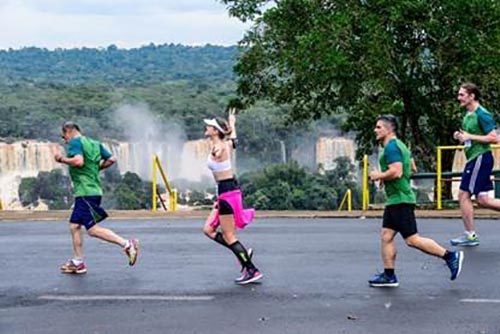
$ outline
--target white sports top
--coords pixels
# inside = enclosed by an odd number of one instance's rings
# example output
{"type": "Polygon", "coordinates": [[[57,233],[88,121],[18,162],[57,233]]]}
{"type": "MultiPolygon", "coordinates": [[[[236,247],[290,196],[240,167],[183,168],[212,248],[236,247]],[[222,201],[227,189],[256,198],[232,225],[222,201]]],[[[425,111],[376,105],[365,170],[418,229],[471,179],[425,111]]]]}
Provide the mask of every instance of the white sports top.
{"type": "Polygon", "coordinates": [[[218,162],[212,159],[212,155],[210,154],[209,153],[207,160],[207,165],[209,169],[213,172],[221,172],[231,170],[232,166],[231,162],[231,158],[224,161],[220,162],[218,162]]]}

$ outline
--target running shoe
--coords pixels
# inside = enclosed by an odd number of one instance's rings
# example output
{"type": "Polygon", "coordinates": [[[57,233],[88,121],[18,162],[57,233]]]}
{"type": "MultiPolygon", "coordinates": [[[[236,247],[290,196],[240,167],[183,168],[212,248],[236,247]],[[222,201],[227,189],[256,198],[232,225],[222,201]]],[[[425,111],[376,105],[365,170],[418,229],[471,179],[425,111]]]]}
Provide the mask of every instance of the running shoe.
{"type": "MultiPolygon", "coordinates": [[[[244,279],[246,275],[246,269],[243,263],[242,264],[240,260],[241,269],[240,271],[241,275],[237,278],[235,280],[236,284],[237,283],[241,281],[244,280],[244,279]]],[[[249,248],[247,252],[248,255],[250,260],[252,259],[253,253],[253,249],[251,248],[249,248]]]]}
{"type": "Polygon", "coordinates": [[[464,254],[463,251],[453,251],[455,252],[451,252],[451,256],[446,260],[446,264],[450,270],[451,274],[450,280],[455,280],[459,275],[461,271],[462,267],[462,263],[464,258],[464,254]]]}
{"type": "Polygon", "coordinates": [[[129,265],[132,266],[136,263],[138,257],[139,249],[139,241],[136,239],[130,239],[129,241],[129,245],[124,250],[129,260],[129,265]]]}
{"type": "MultiPolygon", "coordinates": [[[[249,248],[247,252],[248,256],[248,259],[251,260],[252,260],[253,253],[253,249],[251,248],[249,248]]],[[[240,273],[241,273],[245,270],[245,266],[242,262],[238,260],[241,266],[241,268],[240,273]]]]}
{"type": "Polygon", "coordinates": [[[258,269],[255,269],[251,270],[245,270],[243,277],[240,279],[235,280],[235,283],[239,285],[245,285],[251,283],[255,283],[263,277],[263,274],[258,271],[258,269]]]}
{"type": "Polygon", "coordinates": [[[369,281],[369,285],[372,287],[391,287],[391,288],[400,286],[399,285],[399,283],[397,279],[396,275],[389,276],[382,272],[383,273],[378,273],[370,280],[369,281]]]}
{"type": "Polygon", "coordinates": [[[84,274],[87,272],[87,268],[84,262],[82,262],[76,266],[73,260],[68,260],[67,262],[63,264],[60,268],[61,272],[67,274],[84,274]]]}
{"type": "Polygon", "coordinates": [[[460,236],[456,238],[450,240],[450,244],[453,246],[470,246],[468,247],[474,246],[478,246],[479,244],[479,240],[477,236],[478,235],[474,235],[470,236],[464,233],[460,236]]]}

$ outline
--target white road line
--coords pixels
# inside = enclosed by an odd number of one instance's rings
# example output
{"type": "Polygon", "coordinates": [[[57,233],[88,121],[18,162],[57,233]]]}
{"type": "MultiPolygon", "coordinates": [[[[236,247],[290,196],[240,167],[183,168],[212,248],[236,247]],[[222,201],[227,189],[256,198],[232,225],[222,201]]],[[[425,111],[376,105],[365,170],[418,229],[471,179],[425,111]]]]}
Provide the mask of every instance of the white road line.
{"type": "Polygon", "coordinates": [[[487,303],[500,304],[500,299],[461,299],[460,302],[467,303],[487,303]]]}
{"type": "Polygon", "coordinates": [[[181,295],[177,296],[159,295],[42,295],[37,298],[41,300],[64,301],[121,301],[125,300],[142,301],[210,301],[214,299],[214,296],[204,295],[181,295]]]}

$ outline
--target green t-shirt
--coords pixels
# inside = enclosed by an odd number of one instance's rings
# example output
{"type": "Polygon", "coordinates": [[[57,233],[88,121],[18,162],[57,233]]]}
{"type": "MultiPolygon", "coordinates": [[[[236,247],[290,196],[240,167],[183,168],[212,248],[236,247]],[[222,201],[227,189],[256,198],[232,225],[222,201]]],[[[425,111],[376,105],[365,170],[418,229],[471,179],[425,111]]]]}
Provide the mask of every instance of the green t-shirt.
{"type": "Polygon", "coordinates": [[[67,157],[71,158],[77,155],[83,155],[84,163],[82,167],[75,167],[69,166],[69,172],[73,184],[75,197],[86,196],[102,196],[102,190],[99,176],[100,164],[101,160],[107,160],[113,155],[99,142],[83,136],[79,136],[70,140],[68,144],[67,157]]]}
{"type": "Polygon", "coordinates": [[[411,166],[411,153],[405,144],[397,138],[393,138],[386,145],[380,155],[380,164],[382,172],[384,172],[388,170],[390,164],[398,162],[401,162],[403,171],[401,177],[396,179],[383,181],[386,194],[386,205],[391,205],[405,203],[412,204],[416,204],[416,198],[410,184],[411,166]]]}
{"type": "MultiPolygon", "coordinates": [[[[467,112],[463,119],[462,126],[463,130],[471,134],[480,135],[486,135],[496,128],[496,124],[491,115],[488,111],[481,106],[479,106],[475,111],[471,112],[467,112]]],[[[489,143],[481,143],[476,141],[472,141],[470,146],[464,148],[467,161],[469,161],[484,153],[491,151],[491,147],[489,143]]]]}

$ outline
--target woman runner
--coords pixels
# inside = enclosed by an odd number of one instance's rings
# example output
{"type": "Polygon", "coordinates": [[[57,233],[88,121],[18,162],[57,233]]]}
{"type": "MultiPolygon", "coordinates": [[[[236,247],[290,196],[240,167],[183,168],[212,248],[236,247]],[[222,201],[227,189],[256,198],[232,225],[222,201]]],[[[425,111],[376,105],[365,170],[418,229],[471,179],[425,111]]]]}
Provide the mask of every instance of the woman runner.
{"type": "Polygon", "coordinates": [[[253,220],[254,214],[254,209],[243,209],[242,200],[242,193],[234,176],[231,161],[232,152],[237,147],[237,141],[235,125],[236,120],[234,108],[229,111],[229,123],[221,118],[205,119],[205,136],[209,138],[212,145],[207,161],[208,167],[212,172],[217,185],[217,199],[210,214],[207,219],[203,229],[206,236],[229,249],[235,254],[242,267],[243,275],[235,280],[236,284],[243,285],[258,281],[263,275],[252,262],[252,249],[246,250],[236,237],[236,228],[241,229],[253,220]]]}

